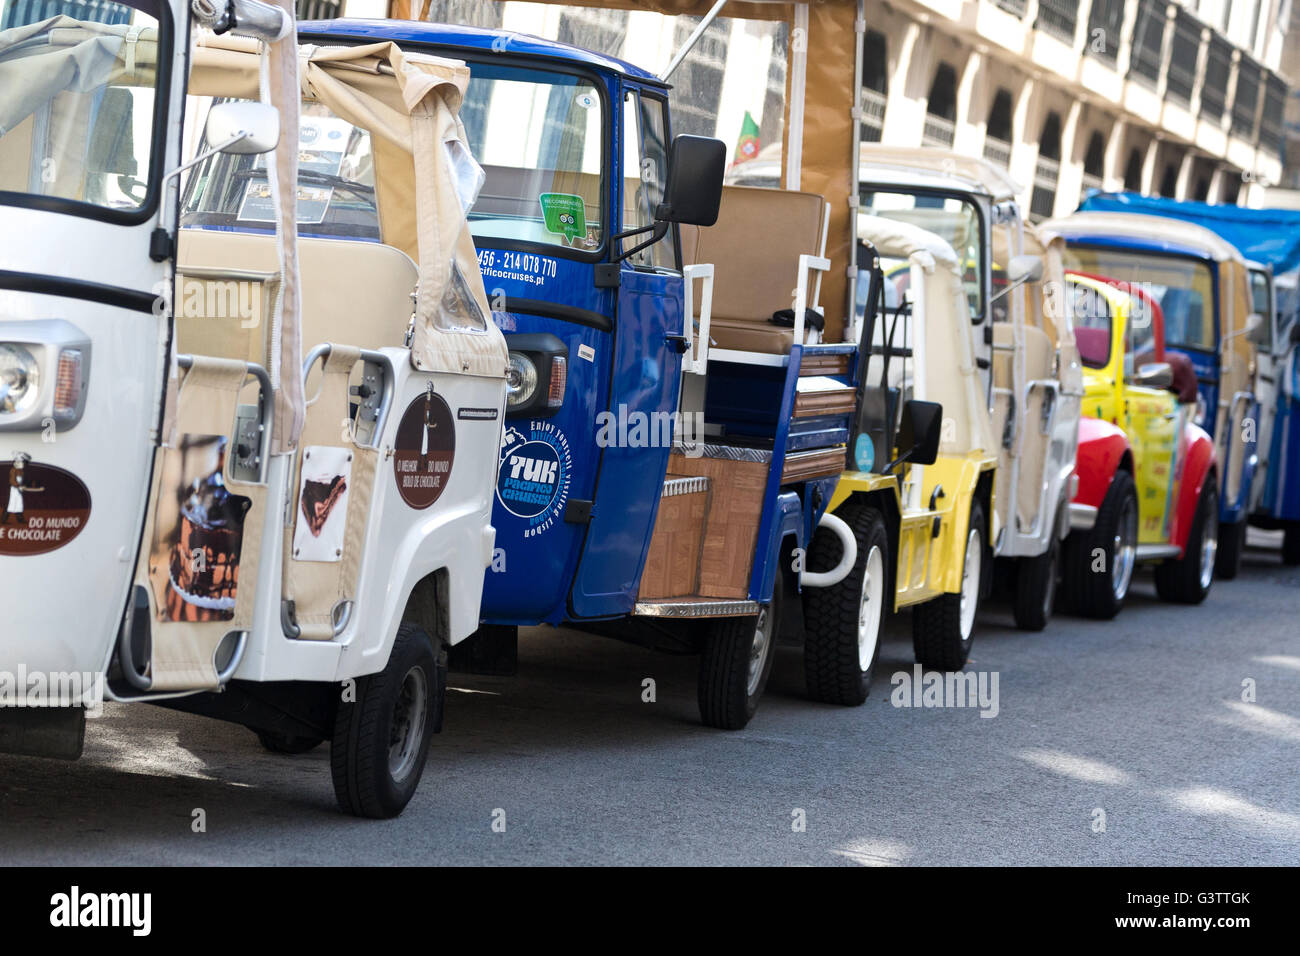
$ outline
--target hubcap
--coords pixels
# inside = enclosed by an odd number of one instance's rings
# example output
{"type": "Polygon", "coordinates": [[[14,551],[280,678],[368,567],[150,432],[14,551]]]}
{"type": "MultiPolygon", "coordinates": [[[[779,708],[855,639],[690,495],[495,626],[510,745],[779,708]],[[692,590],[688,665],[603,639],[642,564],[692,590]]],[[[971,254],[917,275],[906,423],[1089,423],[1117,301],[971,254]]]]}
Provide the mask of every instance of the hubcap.
{"type": "Polygon", "coordinates": [[[747,692],[749,696],[753,696],[757,691],[770,641],[769,624],[771,618],[769,610],[764,607],[758,615],[751,647],[748,671],[747,692]]]}
{"type": "Polygon", "coordinates": [[[1112,574],[1112,588],[1116,600],[1123,600],[1129,588],[1136,561],[1137,511],[1134,501],[1130,498],[1125,502],[1120,515],[1113,541],[1112,574]]]}
{"type": "Polygon", "coordinates": [[[860,670],[865,673],[870,667],[875,656],[883,610],[884,570],[883,556],[880,548],[873,546],[867,556],[861,596],[858,623],[858,653],[860,670]]]}
{"type": "Polygon", "coordinates": [[[963,641],[968,639],[972,630],[978,601],[981,572],[981,544],[979,531],[973,528],[969,535],[965,554],[961,589],[960,608],[961,637],[963,641]]]}
{"type": "Polygon", "coordinates": [[[1200,564],[1200,587],[1204,589],[1208,588],[1211,582],[1217,553],[1218,522],[1217,508],[1213,506],[1207,510],[1202,542],[1200,564]]]}
{"type": "Polygon", "coordinates": [[[411,668],[403,678],[394,708],[390,734],[388,762],[391,777],[399,782],[405,779],[414,768],[422,745],[428,696],[428,681],[423,669],[417,666],[411,668]]]}

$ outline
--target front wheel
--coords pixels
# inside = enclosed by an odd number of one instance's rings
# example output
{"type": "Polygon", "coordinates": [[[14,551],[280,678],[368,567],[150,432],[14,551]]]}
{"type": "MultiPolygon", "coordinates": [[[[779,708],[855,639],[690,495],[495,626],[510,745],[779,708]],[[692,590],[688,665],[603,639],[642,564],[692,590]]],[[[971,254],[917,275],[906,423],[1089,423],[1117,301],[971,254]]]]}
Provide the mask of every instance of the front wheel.
{"type": "Polygon", "coordinates": [[[912,619],[913,643],[916,660],[924,667],[950,671],[960,670],[967,662],[973,640],[973,628],[980,597],[986,530],[983,505],[977,500],[972,502],[962,568],[961,589],[957,594],[947,593],[915,607],[912,619]]]}
{"type": "Polygon", "coordinates": [[[732,730],[743,729],[755,713],[770,674],[779,628],[782,581],[778,572],[771,604],[754,616],[710,620],[703,646],[697,688],[699,710],[703,724],[716,728],[732,730]]]}
{"type": "Polygon", "coordinates": [[[1200,604],[1208,594],[1215,574],[1218,537],[1218,495],[1211,479],[1207,479],[1199,497],[1197,509],[1181,559],[1163,561],[1155,570],[1155,582],[1158,595],[1165,601],[1188,604],[1200,604]]]}
{"type": "Polygon", "coordinates": [[[1055,599],[1061,549],[1061,541],[1053,531],[1047,550],[1041,555],[1020,559],[1017,563],[1017,576],[1014,615],[1016,626],[1022,630],[1038,632],[1045,628],[1051,615],[1055,599]]]}
{"type": "MultiPolygon", "coordinates": [[[[809,697],[820,702],[852,706],[861,705],[868,696],[888,600],[889,541],[885,519],[877,508],[849,501],[836,514],[852,528],[858,546],[857,560],[849,575],[836,586],[804,589],[805,636],[804,657],[805,683],[809,697]]],[[[838,537],[824,529],[816,531],[808,560],[816,567],[832,567],[839,563],[844,548],[838,537]]]]}
{"type": "Polygon", "coordinates": [[[1219,528],[1218,541],[1214,572],[1215,577],[1224,580],[1230,580],[1236,578],[1240,570],[1245,543],[1247,526],[1246,519],[1237,522],[1220,524],[1219,528]]]}
{"type": "Polygon", "coordinates": [[[1099,510],[1094,527],[1089,531],[1072,533],[1066,542],[1063,591],[1064,603],[1070,612],[1098,619],[1113,619],[1123,607],[1135,568],[1138,537],[1138,503],[1133,477],[1126,471],[1116,471],[1099,510]]]}
{"type": "Polygon", "coordinates": [[[440,724],[445,691],[445,674],[436,657],[433,642],[421,628],[403,624],[399,630],[386,667],[381,672],[358,679],[338,707],[331,749],[331,767],[337,801],[342,811],[359,817],[390,818],[400,814],[414,794],[424,767],[432,737],[440,724]]]}

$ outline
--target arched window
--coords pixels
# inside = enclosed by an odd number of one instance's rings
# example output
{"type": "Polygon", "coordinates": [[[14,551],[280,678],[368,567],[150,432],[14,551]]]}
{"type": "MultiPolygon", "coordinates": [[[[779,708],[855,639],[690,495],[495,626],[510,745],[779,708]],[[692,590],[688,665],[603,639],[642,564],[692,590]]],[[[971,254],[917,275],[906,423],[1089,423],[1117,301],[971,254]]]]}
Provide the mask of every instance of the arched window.
{"type": "Polygon", "coordinates": [[[926,114],[922,145],[948,148],[952,146],[955,134],[956,104],[956,76],[955,69],[947,63],[940,63],[932,82],[927,100],[926,114]]]}
{"type": "Polygon", "coordinates": [[[1049,112],[1045,120],[1039,140],[1039,149],[1030,206],[1030,216],[1038,220],[1052,217],[1055,205],[1057,184],[1059,179],[1061,147],[1061,123],[1059,113],[1049,112]]]}
{"type": "Polygon", "coordinates": [[[1084,155],[1081,197],[1086,196],[1090,189],[1103,189],[1105,157],[1105,138],[1101,132],[1095,130],[1091,135],[1084,155]]]}
{"type": "Polygon", "coordinates": [[[1142,185],[1142,176],[1143,160],[1141,151],[1135,147],[1130,152],[1124,175],[1124,188],[1129,191],[1140,192],[1142,185]]]}
{"type": "Polygon", "coordinates": [[[985,158],[1004,168],[1009,168],[1013,133],[1013,109],[1012,94],[1006,88],[999,88],[996,93],[987,119],[984,152],[985,158]]]}
{"type": "Polygon", "coordinates": [[[1170,162],[1166,164],[1162,177],[1159,190],[1159,195],[1166,198],[1176,198],[1176,194],[1178,174],[1178,162],[1170,162]]]}

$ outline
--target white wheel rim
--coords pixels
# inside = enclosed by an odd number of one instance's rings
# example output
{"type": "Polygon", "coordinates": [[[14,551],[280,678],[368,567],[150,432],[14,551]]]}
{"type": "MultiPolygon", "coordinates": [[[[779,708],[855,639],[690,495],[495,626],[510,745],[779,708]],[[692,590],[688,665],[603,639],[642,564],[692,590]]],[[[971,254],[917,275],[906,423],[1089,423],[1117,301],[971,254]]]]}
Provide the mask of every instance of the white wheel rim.
{"type": "Polygon", "coordinates": [[[1122,601],[1125,597],[1130,586],[1136,562],[1137,508],[1130,498],[1125,504],[1120,516],[1113,543],[1112,576],[1112,587],[1115,598],[1122,601]]]}
{"type": "Polygon", "coordinates": [[[427,678],[423,668],[416,666],[409,669],[402,681],[394,708],[390,733],[388,760],[390,775],[397,783],[405,780],[416,766],[424,736],[427,701],[429,695],[427,678]]]}
{"type": "Polygon", "coordinates": [[[756,693],[761,677],[770,641],[768,623],[770,619],[769,609],[763,608],[757,618],[752,642],[748,669],[747,692],[751,697],[756,693]]]}
{"type": "Polygon", "coordinates": [[[860,600],[858,624],[858,650],[860,670],[864,673],[870,668],[875,656],[883,612],[885,573],[883,555],[879,547],[873,546],[867,556],[860,600]]]}
{"type": "Polygon", "coordinates": [[[1200,586],[1203,590],[1208,588],[1211,582],[1217,553],[1218,517],[1215,508],[1207,509],[1206,523],[1202,541],[1200,571],[1200,586]]]}
{"type": "Polygon", "coordinates": [[[961,638],[965,642],[972,632],[978,602],[981,571],[981,550],[980,535],[977,529],[972,529],[969,534],[965,554],[961,587],[960,610],[961,638]]]}

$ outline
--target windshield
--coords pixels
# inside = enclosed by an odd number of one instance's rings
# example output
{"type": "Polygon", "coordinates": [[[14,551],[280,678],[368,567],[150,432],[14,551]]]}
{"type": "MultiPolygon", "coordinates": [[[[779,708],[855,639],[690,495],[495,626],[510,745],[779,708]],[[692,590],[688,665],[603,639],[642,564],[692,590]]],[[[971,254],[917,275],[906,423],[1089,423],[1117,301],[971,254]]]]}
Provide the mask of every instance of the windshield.
{"type": "Polygon", "coordinates": [[[460,112],[470,149],[485,171],[485,183],[467,218],[474,237],[574,249],[592,255],[603,245],[604,225],[602,180],[605,109],[601,95],[591,80],[576,75],[491,63],[470,63],[471,80],[460,112]]]}
{"type": "Polygon", "coordinates": [[[1145,254],[1129,249],[1107,249],[1069,245],[1065,254],[1066,269],[1130,283],[1140,298],[1147,296],[1162,310],[1166,348],[1215,351],[1217,341],[1213,279],[1209,267],[1201,261],[1182,256],[1145,254]]]}
{"type": "MultiPolygon", "coordinates": [[[[983,315],[983,293],[981,273],[984,254],[979,214],[973,202],[954,196],[864,190],[861,195],[861,210],[867,213],[915,225],[937,235],[950,245],[964,263],[963,280],[972,320],[979,320],[983,315]]],[[[906,289],[907,272],[904,268],[895,283],[904,283],[897,289],[900,293],[906,289]]],[[[886,276],[890,275],[890,266],[885,264],[886,276]]]]}
{"type": "Polygon", "coordinates": [[[1269,276],[1267,272],[1256,270],[1251,270],[1250,279],[1252,306],[1252,312],[1263,316],[1264,326],[1262,331],[1266,333],[1266,337],[1260,339],[1258,343],[1260,350],[1266,353],[1271,353],[1273,346],[1272,330],[1274,317],[1270,301],[1269,276]]]}
{"type": "Polygon", "coordinates": [[[168,50],[160,47],[159,30],[163,7],[157,0],[75,2],[0,0],[0,202],[15,204],[69,203],[73,212],[126,221],[142,221],[150,216],[155,116],[158,62],[168,62],[168,50]]]}
{"type": "Polygon", "coordinates": [[[1075,332],[1076,341],[1082,363],[1086,368],[1103,369],[1109,364],[1113,339],[1113,318],[1110,306],[1106,298],[1099,290],[1081,282],[1070,280],[1067,284],[1067,303],[1075,332]]]}
{"type": "MultiPolygon", "coordinates": [[[[374,184],[374,163],[370,133],[336,117],[324,105],[309,100],[302,103],[298,136],[299,162],[297,217],[301,236],[379,240],[381,236],[374,184]]],[[[236,228],[241,230],[275,232],[275,208],[268,179],[267,156],[218,153],[199,164],[187,180],[182,207],[182,226],[236,228]]],[[[209,98],[190,97],[186,115],[201,123],[214,101],[209,98]]],[[[194,151],[187,148],[186,155],[196,154],[209,148],[205,138],[194,151]]]]}

